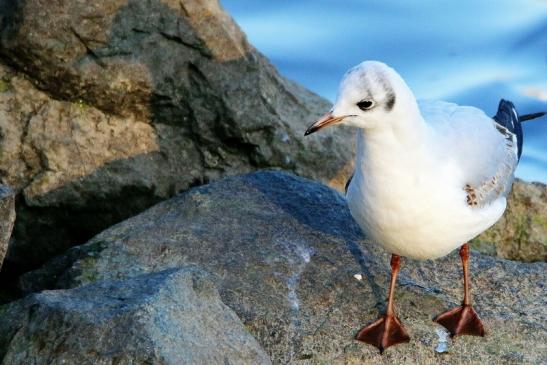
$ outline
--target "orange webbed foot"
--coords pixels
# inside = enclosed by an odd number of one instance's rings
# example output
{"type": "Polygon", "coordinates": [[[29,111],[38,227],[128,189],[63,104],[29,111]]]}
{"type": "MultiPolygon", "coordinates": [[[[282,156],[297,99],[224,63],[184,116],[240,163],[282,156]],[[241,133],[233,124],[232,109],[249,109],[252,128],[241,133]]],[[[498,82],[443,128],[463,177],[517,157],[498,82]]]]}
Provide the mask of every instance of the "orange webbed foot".
{"type": "Polygon", "coordinates": [[[470,304],[460,306],[441,314],[433,320],[445,327],[450,333],[452,337],[461,335],[484,336],[485,332],[484,327],[478,315],[475,311],[470,304]]]}
{"type": "Polygon", "coordinates": [[[409,342],[410,338],[406,330],[398,318],[393,315],[384,315],[383,317],[374,322],[369,325],[364,327],[357,333],[355,339],[370,344],[377,347],[381,354],[387,348],[397,344],[409,342]]]}

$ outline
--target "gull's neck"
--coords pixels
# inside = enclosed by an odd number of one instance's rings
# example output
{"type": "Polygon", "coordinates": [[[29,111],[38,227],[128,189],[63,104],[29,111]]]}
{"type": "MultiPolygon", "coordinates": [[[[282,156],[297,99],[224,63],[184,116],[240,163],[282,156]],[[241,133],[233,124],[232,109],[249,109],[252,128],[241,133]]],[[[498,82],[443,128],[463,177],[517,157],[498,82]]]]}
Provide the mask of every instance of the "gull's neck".
{"type": "Polygon", "coordinates": [[[367,130],[363,129],[358,129],[357,145],[356,168],[367,175],[376,174],[380,171],[394,170],[392,175],[397,175],[403,164],[417,164],[426,152],[424,148],[424,142],[427,138],[428,127],[422,117],[415,99],[412,94],[406,96],[393,111],[379,127],[367,130]]]}

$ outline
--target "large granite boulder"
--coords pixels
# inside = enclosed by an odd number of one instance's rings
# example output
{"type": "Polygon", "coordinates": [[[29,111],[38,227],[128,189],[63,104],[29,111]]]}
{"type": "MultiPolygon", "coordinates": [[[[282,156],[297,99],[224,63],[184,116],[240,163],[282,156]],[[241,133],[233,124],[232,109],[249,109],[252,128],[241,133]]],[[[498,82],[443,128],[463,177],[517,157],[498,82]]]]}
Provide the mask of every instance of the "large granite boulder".
{"type": "Polygon", "coordinates": [[[64,364],[96,365],[105,364],[161,364],[184,365],[207,364],[270,364],[270,359],[254,338],[248,333],[235,313],[222,303],[216,290],[208,275],[194,268],[188,267],[139,276],[125,281],[104,281],[70,290],[44,291],[0,308],[0,358],[3,364],[17,365],[64,364]]]}
{"type": "Polygon", "coordinates": [[[13,191],[8,187],[0,184],[0,269],[2,266],[3,260],[8,250],[11,235],[13,226],[15,219],[15,196],[13,191]]]}
{"type": "Polygon", "coordinates": [[[278,172],[259,172],[224,180],[194,189],[162,203],[101,233],[84,245],[71,249],[39,270],[25,275],[21,281],[22,289],[28,292],[44,289],[69,289],[107,280],[122,280],[175,267],[194,265],[213,276],[223,302],[232,309],[277,364],[357,364],[366,363],[389,364],[441,363],[446,364],[484,364],[545,363],[547,358],[544,348],[547,336],[544,324],[547,318],[543,305],[547,272],[545,263],[519,263],[475,253],[471,257],[470,267],[473,301],[486,326],[487,338],[463,336],[451,342],[432,320],[435,315],[459,304],[463,296],[460,261],[457,253],[435,261],[415,261],[404,259],[396,293],[397,312],[411,334],[411,343],[390,348],[381,357],[375,348],[355,341],[352,337],[359,328],[377,318],[384,305],[389,279],[389,255],[366,240],[350,215],[343,197],[332,189],[305,179],[278,172]]]}
{"type": "Polygon", "coordinates": [[[513,185],[508,201],[508,207],[501,219],[491,228],[475,239],[472,244],[473,248],[485,253],[508,259],[528,262],[541,261],[547,261],[547,185],[540,183],[527,183],[517,179],[513,185]]]}
{"type": "Polygon", "coordinates": [[[282,168],[342,188],[350,169],[351,139],[349,130],[336,129],[305,139],[303,134],[307,125],[330,107],[327,101],[280,76],[271,64],[249,44],[238,26],[220,7],[217,0],[103,0],[90,2],[69,0],[49,2],[41,0],[0,0],[0,181],[13,187],[22,197],[18,202],[14,244],[6,260],[5,270],[20,272],[35,266],[72,245],[83,242],[105,228],[183,190],[229,175],[234,175],[264,167],[282,168]]]}

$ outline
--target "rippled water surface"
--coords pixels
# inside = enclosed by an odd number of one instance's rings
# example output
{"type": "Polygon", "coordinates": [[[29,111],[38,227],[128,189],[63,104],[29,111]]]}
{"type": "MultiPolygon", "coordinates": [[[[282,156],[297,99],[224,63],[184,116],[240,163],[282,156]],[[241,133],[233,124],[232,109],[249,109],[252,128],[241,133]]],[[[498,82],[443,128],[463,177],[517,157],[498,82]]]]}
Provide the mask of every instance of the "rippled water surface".
{"type": "MultiPolygon", "coordinates": [[[[240,25],[253,45],[270,58],[284,75],[306,86],[317,93],[333,101],[340,79],[346,70],[366,59],[382,60],[400,72],[419,99],[440,99],[478,107],[493,115],[501,97],[512,100],[521,114],[547,110],[547,0],[449,1],[430,0],[417,2],[407,2],[391,0],[366,1],[288,0],[263,1],[249,0],[222,0],[222,4],[240,25]]],[[[547,182],[547,117],[525,124],[524,154],[516,175],[528,180],[547,182]]]]}

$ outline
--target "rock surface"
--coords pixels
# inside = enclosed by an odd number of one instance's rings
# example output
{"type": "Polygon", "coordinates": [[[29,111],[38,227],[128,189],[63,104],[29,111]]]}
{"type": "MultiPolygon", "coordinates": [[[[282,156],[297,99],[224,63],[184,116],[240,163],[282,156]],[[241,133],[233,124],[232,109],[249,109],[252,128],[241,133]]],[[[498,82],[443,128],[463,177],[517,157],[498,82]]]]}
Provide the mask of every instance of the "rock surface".
{"type": "Polygon", "coordinates": [[[508,259],[528,262],[541,261],[547,261],[547,185],[540,183],[528,183],[518,180],[513,183],[512,191],[509,197],[507,209],[500,221],[490,229],[475,239],[472,244],[473,248],[485,253],[508,259]]]}
{"type": "Polygon", "coordinates": [[[8,187],[0,184],[0,269],[2,266],[3,260],[8,250],[11,235],[13,226],[15,219],[15,199],[14,192],[8,187]]]}
{"type": "Polygon", "coordinates": [[[206,274],[194,268],[188,267],[139,276],[125,281],[105,281],[71,290],[47,291],[29,296],[25,299],[0,308],[0,356],[3,360],[2,364],[18,365],[29,364],[162,364],[183,365],[206,364],[270,364],[270,359],[254,338],[248,333],[235,313],[223,304],[213,284],[206,274]]]}
{"type": "Polygon", "coordinates": [[[327,101],[280,76],[270,63],[250,45],[236,24],[221,8],[216,0],[133,0],[67,1],[45,2],[41,0],[12,1],[0,0],[0,167],[0,180],[14,188],[22,197],[17,208],[19,217],[15,229],[15,241],[6,263],[11,271],[27,269],[79,242],[83,242],[105,228],[183,190],[229,175],[234,175],[264,167],[279,167],[342,188],[350,171],[351,139],[349,130],[335,129],[304,139],[305,128],[330,106],[327,101]]]}
{"type": "Polygon", "coordinates": [[[214,276],[223,302],[234,310],[276,364],[430,364],[483,364],[546,363],[546,313],[543,305],[547,272],[545,263],[519,263],[473,253],[470,261],[471,285],[475,307],[483,319],[488,335],[484,338],[463,336],[444,343],[444,335],[431,320],[434,316],[459,304],[462,298],[461,267],[457,253],[433,262],[404,260],[396,292],[396,309],[411,335],[411,343],[391,348],[381,357],[376,349],[353,340],[354,333],[362,326],[376,319],[383,307],[389,280],[389,256],[365,240],[350,215],[342,196],[325,186],[283,173],[261,172],[228,179],[197,188],[155,206],[145,212],[103,232],[84,245],[73,248],[41,269],[25,276],[20,284],[27,291],[49,288],[74,288],[102,280],[123,279],[180,266],[194,265],[214,276]],[[438,345],[449,345],[443,354],[435,351],[438,345]]]}
{"type": "Polygon", "coordinates": [[[4,185],[0,185],[0,270],[2,267],[2,263],[7,252],[10,239],[11,235],[11,231],[13,228],[13,224],[15,221],[15,195],[12,190],[8,187],[4,185]]]}

